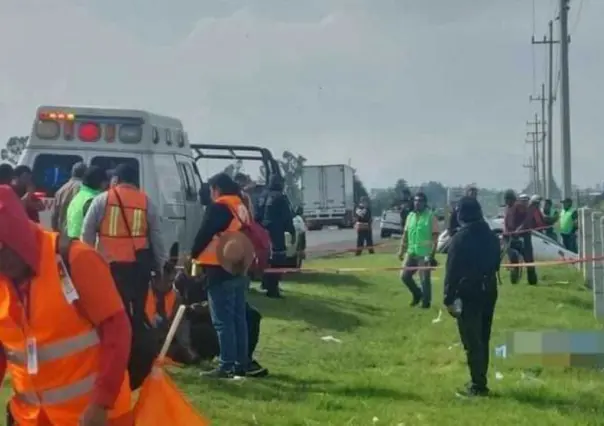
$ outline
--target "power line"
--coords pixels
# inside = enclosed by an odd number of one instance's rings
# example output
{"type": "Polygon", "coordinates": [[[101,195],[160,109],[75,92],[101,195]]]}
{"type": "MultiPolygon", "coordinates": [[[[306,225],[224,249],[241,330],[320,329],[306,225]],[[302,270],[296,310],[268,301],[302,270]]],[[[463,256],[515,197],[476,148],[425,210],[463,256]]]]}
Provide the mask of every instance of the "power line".
{"type": "Polygon", "coordinates": [[[571,28],[570,34],[574,34],[581,19],[582,12],[584,3],[584,0],[580,0],[576,15],[575,20],[571,28]]]}

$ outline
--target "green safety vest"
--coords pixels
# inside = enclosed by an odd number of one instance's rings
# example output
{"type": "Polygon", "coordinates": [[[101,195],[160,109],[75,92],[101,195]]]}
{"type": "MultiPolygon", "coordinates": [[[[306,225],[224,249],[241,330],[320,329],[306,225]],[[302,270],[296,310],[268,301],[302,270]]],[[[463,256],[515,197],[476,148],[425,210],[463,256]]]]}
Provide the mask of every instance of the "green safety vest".
{"type": "Polygon", "coordinates": [[[573,216],[575,209],[571,208],[567,210],[562,209],[560,215],[560,234],[570,234],[573,232],[574,224],[573,216]]]}
{"type": "Polygon", "coordinates": [[[412,212],[408,215],[405,226],[407,237],[408,248],[407,252],[412,255],[421,256],[429,256],[432,252],[432,232],[433,214],[428,209],[422,213],[412,212]]]}
{"type": "Polygon", "coordinates": [[[79,239],[80,237],[83,224],[84,214],[84,207],[87,202],[92,199],[101,192],[90,188],[82,184],[78,192],[70,203],[67,210],[66,219],[67,237],[79,239]]]}

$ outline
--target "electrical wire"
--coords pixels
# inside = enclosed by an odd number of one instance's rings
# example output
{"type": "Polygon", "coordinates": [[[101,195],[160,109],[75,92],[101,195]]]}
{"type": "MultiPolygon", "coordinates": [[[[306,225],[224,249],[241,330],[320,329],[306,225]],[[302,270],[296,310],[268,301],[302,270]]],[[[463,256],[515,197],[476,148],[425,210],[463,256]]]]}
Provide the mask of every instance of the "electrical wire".
{"type": "Polygon", "coordinates": [[[572,26],[571,27],[570,34],[574,34],[581,19],[583,7],[584,5],[584,0],[580,0],[575,19],[572,26]]]}
{"type": "MultiPolygon", "coordinates": [[[[537,72],[536,71],[536,55],[535,44],[531,43],[532,70],[532,92],[535,93],[536,89],[537,72]]],[[[535,35],[536,23],[536,9],[535,0],[532,0],[532,35],[534,40],[535,35]]]]}

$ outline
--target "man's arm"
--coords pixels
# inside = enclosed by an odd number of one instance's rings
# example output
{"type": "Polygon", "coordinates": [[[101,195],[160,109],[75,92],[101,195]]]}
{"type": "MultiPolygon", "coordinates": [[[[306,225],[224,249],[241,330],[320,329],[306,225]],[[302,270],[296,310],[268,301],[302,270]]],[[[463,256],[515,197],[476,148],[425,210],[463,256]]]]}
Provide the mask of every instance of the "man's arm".
{"type": "Polygon", "coordinates": [[[63,188],[60,188],[55,194],[55,200],[51,215],[51,228],[56,232],[61,232],[63,231],[60,227],[59,219],[60,213],[63,207],[62,204],[62,200],[63,188]]]}
{"type": "Polygon", "coordinates": [[[161,220],[156,207],[149,197],[147,197],[147,219],[149,243],[154,256],[156,267],[156,271],[159,272],[163,271],[164,265],[169,261],[167,252],[165,249],[161,231],[161,220]]]}
{"type": "Polygon", "coordinates": [[[432,242],[431,257],[435,257],[438,245],[438,240],[440,232],[439,231],[439,226],[438,219],[436,215],[432,215],[432,225],[431,223],[432,231],[432,242]]]}
{"type": "Polygon", "coordinates": [[[104,214],[107,201],[107,193],[102,193],[94,198],[84,218],[80,240],[92,247],[95,247],[98,233],[104,214]]]}
{"type": "Polygon", "coordinates": [[[100,363],[92,399],[93,404],[108,409],[113,406],[118,395],[127,369],[131,344],[131,325],[117,290],[108,265],[94,249],[80,242],[76,241],[72,243],[69,255],[73,285],[78,294],[78,299],[73,303],[84,317],[94,325],[99,335],[100,343],[100,363]]]}
{"type": "Polygon", "coordinates": [[[459,284],[463,276],[464,254],[460,242],[460,238],[461,234],[457,234],[452,240],[448,250],[447,258],[445,267],[444,290],[444,306],[451,306],[458,295],[458,290],[459,284]]]}
{"type": "Polygon", "coordinates": [[[228,206],[220,203],[213,203],[206,208],[202,223],[193,243],[191,251],[191,257],[194,259],[198,257],[209,244],[211,242],[215,235],[225,231],[234,217],[228,206]]]}

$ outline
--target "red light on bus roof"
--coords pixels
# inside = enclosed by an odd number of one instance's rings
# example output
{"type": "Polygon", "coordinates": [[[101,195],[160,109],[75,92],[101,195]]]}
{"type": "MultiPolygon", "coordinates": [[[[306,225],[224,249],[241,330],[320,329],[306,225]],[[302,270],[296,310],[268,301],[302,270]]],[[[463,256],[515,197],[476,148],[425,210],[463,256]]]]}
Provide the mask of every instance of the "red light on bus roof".
{"type": "Polygon", "coordinates": [[[44,112],[40,112],[39,115],[39,119],[42,120],[63,120],[72,121],[75,119],[75,115],[71,113],[68,113],[60,111],[49,111],[44,112]]]}
{"type": "Polygon", "coordinates": [[[83,123],[79,125],[78,132],[78,136],[81,141],[86,142],[95,142],[99,140],[101,135],[101,130],[99,125],[95,123],[87,122],[88,123],[83,123]]]}

